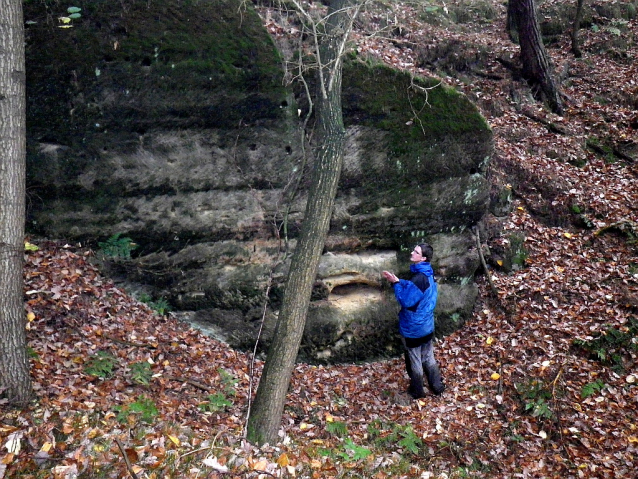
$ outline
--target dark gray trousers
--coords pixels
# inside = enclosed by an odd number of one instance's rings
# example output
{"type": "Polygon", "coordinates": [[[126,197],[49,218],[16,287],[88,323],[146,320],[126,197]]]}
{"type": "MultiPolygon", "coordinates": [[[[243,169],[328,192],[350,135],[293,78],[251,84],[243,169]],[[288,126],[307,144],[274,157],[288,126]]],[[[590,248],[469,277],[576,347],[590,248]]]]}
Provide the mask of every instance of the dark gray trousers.
{"type": "Polygon", "coordinates": [[[404,337],[402,339],[405,349],[405,357],[406,367],[410,380],[409,392],[413,397],[418,398],[425,396],[424,387],[424,373],[427,379],[429,387],[434,394],[440,394],[444,388],[439,367],[434,357],[434,349],[433,340],[431,339],[419,346],[415,347],[407,347],[404,337]]]}

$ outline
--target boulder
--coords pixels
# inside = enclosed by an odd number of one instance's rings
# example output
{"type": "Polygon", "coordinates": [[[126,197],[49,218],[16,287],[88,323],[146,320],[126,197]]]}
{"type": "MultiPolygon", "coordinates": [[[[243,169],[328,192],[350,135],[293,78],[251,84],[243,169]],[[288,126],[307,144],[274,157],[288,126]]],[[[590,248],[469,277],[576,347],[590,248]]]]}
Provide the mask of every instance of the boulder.
{"type": "MultiPolygon", "coordinates": [[[[86,242],[96,247],[117,233],[137,243],[131,259],[109,258],[110,271],[123,281],[140,285],[154,297],[167,299],[176,313],[236,347],[252,348],[260,328],[262,350],[269,346],[289,262],[302,221],[312,163],[312,142],[304,143],[301,133],[307,102],[296,89],[282,86],[281,57],[251,6],[236,0],[185,2],[131,0],[123,3],[83,2],[82,16],[67,30],[48,20],[64,13],[39,2],[25,3],[28,82],[28,230],[36,234],[86,242]]],[[[492,151],[492,132],[474,105],[465,96],[436,79],[422,79],[364,59],[350,57],[344,68],[343,108],[347,137],[345,162],[330,229],[316,281],[300,356],[307,361],[353,361],[397,353],[396,305],[389,286],[381,281],[380,271],[390,269],[409,279],[408,253],[417,242],[428,241],[434,246],[434,265],[441,288],[436,320],[439,334],[447,334],[461,326],[471,313],[478,292],[473,278],[480,262],[470,228],[482,221],[490,201],[487,171],[492,151]]]]}

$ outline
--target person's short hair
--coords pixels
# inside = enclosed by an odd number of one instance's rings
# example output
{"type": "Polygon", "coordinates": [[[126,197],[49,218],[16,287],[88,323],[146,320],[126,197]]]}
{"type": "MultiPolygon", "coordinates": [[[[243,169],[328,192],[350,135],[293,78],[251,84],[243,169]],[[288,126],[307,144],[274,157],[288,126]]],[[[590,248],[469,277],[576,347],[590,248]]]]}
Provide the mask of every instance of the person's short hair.
{"type": "Polygon", "coordinates": [[[433,249],[431,245],[427,243],[417,244],[421,249],[421,252],[423,257],[424,257],[429,261],[431,261],[433,254],[433,249]]]}

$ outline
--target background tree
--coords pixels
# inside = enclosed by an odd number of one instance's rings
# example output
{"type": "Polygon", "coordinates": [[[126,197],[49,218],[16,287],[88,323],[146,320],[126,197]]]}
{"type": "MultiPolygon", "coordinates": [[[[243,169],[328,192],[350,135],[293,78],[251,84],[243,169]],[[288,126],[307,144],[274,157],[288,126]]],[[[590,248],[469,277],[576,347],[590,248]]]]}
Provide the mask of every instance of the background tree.
{"type": "Polygon", "coordinates": [[[571,34],[572,44],[572,52],[576,58],[580,58],[582,55],[580,48],[578,36],[583,15],[584,4],[584,0],[577,0],[576,12],[571,34]]]}
{"type": "Polygon", "coordinates": [[[534,0],[509,0],[508,7],[508,28],[516,28],[521,51],[522,75],[534,87],[538,86],[542,95],[553,112],[562,115],[563,107],[558,86],[553,76],[553,70],[550,59],[545,49],[539,27],[534,0]]]}
{"type": "Polygon", "coordinates": [[[280,427],[286,395],[303,333],[313,285],[329,226],[343,162],[345,139],[341,101],[342,63],[352,25],[361,5],[357,0],[332,0],[326,16],[317,23],[298,3],[294,2],[302,17],[311,23],[317,63],[317,80],[318,90],[315,101],[317,124],[315,159],[310,190],[299,239],[293,255],[274,336],[249,416],[247,427],[247,436],[250,441],[259,444],[277,442],[277,434],[280,427]]]}
{"type": "Polygon", "coordinates": [[[25,63],[22,0],[0,0],[0,331],[0,394],[8,398],[11,403],[18,405],[28,403],[32,393],[26,347],[25,316],[23,300],[23,270],[25,206],[26,104],[25,63]]]}

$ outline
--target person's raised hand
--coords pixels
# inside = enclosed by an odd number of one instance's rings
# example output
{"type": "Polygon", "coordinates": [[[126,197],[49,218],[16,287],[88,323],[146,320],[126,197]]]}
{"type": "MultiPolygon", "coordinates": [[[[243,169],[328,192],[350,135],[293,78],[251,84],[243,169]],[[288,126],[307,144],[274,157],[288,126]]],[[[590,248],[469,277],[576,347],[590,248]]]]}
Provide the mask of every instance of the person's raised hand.
{"type": "Polygon", "coordinates": [[[395,275],[392,273],[388,271],[383,271],[382,274],[386,280],[387,280],[391,283],[395,283],[399,281],[399,278],[395,275]]]}

